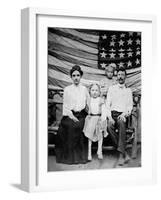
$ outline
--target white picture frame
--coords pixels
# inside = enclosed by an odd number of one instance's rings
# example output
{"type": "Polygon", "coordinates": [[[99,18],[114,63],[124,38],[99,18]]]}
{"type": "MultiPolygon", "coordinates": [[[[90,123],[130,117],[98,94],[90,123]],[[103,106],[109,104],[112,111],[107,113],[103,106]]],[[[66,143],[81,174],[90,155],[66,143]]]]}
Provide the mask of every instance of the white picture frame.
{"type": "Polygon", "coordinates": [[[104,13],[100,11],[94,12],[57,10],[40,8],[26,8],[22,10],[21,23],[21,46],[22,48],[21,61],[21,128],[21,187],[23,190],[31,192],[36,191],[51,191],[67,189],[84,188],[91,188],[113,186],[125,184],[125,185],[146,184],[151,184],[156,182],[156,169],[155,134],[153,134],[153,138],[149,137],[152,130],[152,124],[148,128],[144,125],[154,121],[151,113],[147,119],[147,112],[152,113],[152,104],[150,98],[147,98],[149,94],[149,89],[152,87],[147,79],[150,77],[150,66],[155,63],[156,31],[156,21],[155,16],[149,15],[139,15],[111,13],[104,13]],[[47,84],[47,71],[42,71],[42,65],[46,62],[47,66],[47,50],[43,61],[40,63],[38,56],[42,54],[41,49],[38,44],[39,39],[44,39],[41,34],[37,35],[39,30],[44,26],[42,33],[46,28],[48,26],[54,23],[58,27],[58,23],[62,22],[63,26],[72,26],[73,22],[75,22],[77,27],[86,28],[85,24],[80,20],[84,20],[92,22],[90,26],[94,28],[101,28],[105,23],[110,21],[112,27],[117,25],[114,23],[118,23],[118,29],[124,26],[129,30],[131,30],[133,25],[133,30],[139,30],[143,31],[143,38],[145,38],[143,50],[143,65],[142,72],[143,76],[142,87],[143,96],[142,100],[143,104],[142,115],[142,128],[144,143],[142,148],[143,164],[141,168],[137,169],[97,170],[92,171],[70,172],[49,173],[45,172],[47,163],[46,159],[47,143],[44,139],[39,131],[47,129],[43,123],[41,123],[42,120],[46,121],[47,115],[46,109],[41,109],[42,105],[47,105],[47,99],[41,97],[46,96],[47,84]],[[37,99],[43,99],[39,101],[39,103],[37,99]]]}

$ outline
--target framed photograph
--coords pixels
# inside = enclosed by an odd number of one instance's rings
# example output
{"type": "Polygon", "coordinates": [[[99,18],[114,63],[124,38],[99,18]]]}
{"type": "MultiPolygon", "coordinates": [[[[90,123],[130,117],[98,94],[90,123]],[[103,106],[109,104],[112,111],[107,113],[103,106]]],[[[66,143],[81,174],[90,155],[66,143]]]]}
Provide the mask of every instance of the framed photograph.
{"type": "Polygon", "coordinates": [[[22,120],[21,125],[21,183],[22,189],[30,192],[37,191],[51,191],[68,189],[106,187],[120,185],[152,184],[156,182],[155,135],[153,128],[153,123],[151,95],[152,87],[151,67],[155,68],[155,51],[156,39],[155,35],[156,21],[154,16],[145,16],[105,13],[100,11],[94,12],[66,11],[37,8],[27,8],[22,10],[21,21],[21,43],[22,47],[21,62],[22,67],[21,76],[21,116],[22,120]]]}

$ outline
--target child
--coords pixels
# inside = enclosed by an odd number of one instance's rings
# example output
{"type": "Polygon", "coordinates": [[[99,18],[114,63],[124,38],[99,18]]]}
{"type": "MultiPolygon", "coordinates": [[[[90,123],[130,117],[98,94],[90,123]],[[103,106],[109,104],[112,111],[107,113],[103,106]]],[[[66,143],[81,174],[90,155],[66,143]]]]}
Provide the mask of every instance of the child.
{"type": "Polygon", "coordinates": [[[83,131],[85,135],[88,139],[88,160],[91,161],[92,159],[92,155],[91,150],[92,142],[94,142],[98,141],[98,147],[97,154],[99,159],[103,159],[102,150],[103,135],[105,137],[108,135],[106,130],[107,130],[106,114],[105,111],[106,111],[104,101],[100,96],[100,86],[97,84],[92,84],[89,89],[90,97],[88,104],[89,112],[88,110],[88,115],[85,120],[85,123],[83,131]]]}
{"type": "Polygon", "coordinates": [[[116,84],[116,80],[114,78],[114,71],[116,67],[116,64],[114,63],[109,64],[105,69],[105,72],[106,78],[102,79],[100,82],[101,92],[101,96],[105,99],[106,99],[108,90],[110,86],[116,84]]]}

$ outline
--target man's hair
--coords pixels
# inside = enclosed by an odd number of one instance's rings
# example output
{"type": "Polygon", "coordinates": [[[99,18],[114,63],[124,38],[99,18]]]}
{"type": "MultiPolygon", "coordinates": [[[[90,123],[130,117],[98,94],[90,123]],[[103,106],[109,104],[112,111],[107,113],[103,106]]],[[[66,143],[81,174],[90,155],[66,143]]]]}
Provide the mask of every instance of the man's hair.
{"type": "Polygon", "coordinates": [[[105,69],[107,72],[109,68],[112,68],[114,73],[116,66],[116,64],[115,63],[111,63],[105,67],[105,69]]]}
{"type": "Polygon", "coordinates": [[[74,65],[70,71],[70,76],[72,77],[73,72],[75,71],[79,71],[80,75],[82,76],[83,75],[83,71],[82,71],[80,66],[78,65],[74,65]]]}
{"type": "Polygon", "coordinates": [[[124,67],[119,68],[117,70],[117,74],[120,70],[121,71],[125,73],[125,75],[127,75],[126,70],[124,67]]]}

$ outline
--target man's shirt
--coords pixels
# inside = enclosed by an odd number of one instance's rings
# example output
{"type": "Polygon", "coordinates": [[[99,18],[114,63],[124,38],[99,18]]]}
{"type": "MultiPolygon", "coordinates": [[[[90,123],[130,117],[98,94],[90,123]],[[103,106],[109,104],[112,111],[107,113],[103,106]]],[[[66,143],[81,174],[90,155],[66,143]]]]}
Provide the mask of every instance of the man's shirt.
{"type": "Polygon", "coordinates": [[[126,88],[125,85],[118,84],[111,86],[110,86],[108,91],[106,103],[107,115],[107,117],[110,117],[111,115],[111,111],[115,111],[122,112],[127,116],[132,113],[131,112],[133,107],[133,103],[132,92],[130,88],[126,88]]]}

